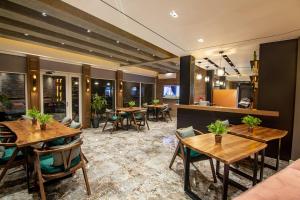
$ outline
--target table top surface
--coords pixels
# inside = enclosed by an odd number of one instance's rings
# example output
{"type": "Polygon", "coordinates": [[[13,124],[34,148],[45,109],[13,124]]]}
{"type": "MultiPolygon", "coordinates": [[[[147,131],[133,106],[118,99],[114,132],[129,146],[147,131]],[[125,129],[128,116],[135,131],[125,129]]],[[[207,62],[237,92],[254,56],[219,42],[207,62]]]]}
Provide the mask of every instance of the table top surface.
{"type": "Polygon", "coordinates": [[[121,107],[116,109],[118,110],[116,111],[123,112],[135,112],[143,110],[143,108],[139,107],[121,107]]]}
{"type": "Polygon", "coordinates": [[[232,134],[243,137],[251,139],[262,142],[267,142],[273,140],[280,139],[286,136],[288,132],[284,130],[280,130],[271,128],[263,127],[258,126],[253,129],[253,132],[249,132],[248,130],[248,126],[244,124],[240,124],[242,125],[234,125],[230,127],[229,128],[229,133],[232,134]]]}
{"type": "Polygon", "coordinates": [[[153,105],[155,104],[151,105],[147,105],[147,107],[152,108],[163,108],[167,106],[169,104],[161,104],[153,105]]]}
{"type": "Polygon", "coordinates": [[[32,124],[31,120],[19,120],[15,121],[10,121],[0,122],[0,123],[10,129],[17,136],[16,145],[19,147],[23,147],[32,145],[41,142],[45,142],[53,140],[58,138],[65,137],[71,137],[77,135],[82,133],[79,129],[75,129],[67,127],[57,121],[53,120],[53,121],[47,124],[47,127],[45,131],[40,130],[40,126],[38,125],[32,125],[32,124]]]}
{"type": "Polygon", "coordinates": [[[182,139],[183,144],[193,150],[206,155],[222,162],[226,164],[231,164],[245,158],[266,148],[267,144],[253,140],[229,134],[224,134],[222,137],[222,144],[215,144],[215,134],[209,133],[182,139]]]}

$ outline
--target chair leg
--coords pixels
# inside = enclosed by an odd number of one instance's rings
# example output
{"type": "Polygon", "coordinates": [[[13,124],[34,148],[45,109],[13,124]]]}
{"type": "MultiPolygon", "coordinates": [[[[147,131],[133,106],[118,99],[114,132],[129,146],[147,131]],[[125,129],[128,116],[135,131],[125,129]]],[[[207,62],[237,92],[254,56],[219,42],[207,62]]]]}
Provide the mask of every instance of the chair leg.
{"type": "Polygon", "coordinates": [[[104,131],[106,126],[108,122],[108,121],[107,119],[102,130],[103,133],[104,131]]]}
{"type": "Polygon", "coordinates": [[[178,154],[179,147],[179,143],[178,143],[175,151],[173,156],[169,165],[170,170],[171,169],[176,157],[178,154]]]}
{"type": "Polygon", "coordinates": [[[145,122],[147,126],[148,130],[150,130],[147,119],[146,118],[145,122]]]}
{"type": "Polygon", "coordinates": [[[84,165],[82,168],[82,170],[84,177],[87,190],[87,194],[90,195],[91,195],[90,185],[89,184],[87,174],[85,167],[84,165]]]}
{"type": "Polygon", "coordinates": [[[214,183],[217,183],[217,179],[215,170],[213,162],[213,159],[210,158],[210,160],[209,158],[212,173],[214,181],[214,183]]]}
{"type": "Polygon", "coordinates": [[[88,162],[88,161],[85,155],[82,153],[83,159],[84,159],[87,164],[88,162]]]}
{"type": "Polygon", "coordinates": [[[168,115],[170,119],[171,122],[172,120],[170,113],[168,111],[168,115]]]}
{"type": "Polygon", "coordinates": [[[35,166],[37,173],[38,177],[37,175],[39,186],[41,198],[42,200],[46,200],[46,196],[44,188],[44,184],[41,172],[41,170],[39,165],[39,161],[36,157],[35,160],[35,166]]]}
{"type": "Polygon", "coordinates": [[[15,150],[9,161],[7,162],[1,173],[0,178],[0,183],[1,181],[4,177],[4,176],[9,168],[10,168],[10,166],[15,159],[17,155],[17,154],[19,151],[20,150],[16,149],[15,150]]]}

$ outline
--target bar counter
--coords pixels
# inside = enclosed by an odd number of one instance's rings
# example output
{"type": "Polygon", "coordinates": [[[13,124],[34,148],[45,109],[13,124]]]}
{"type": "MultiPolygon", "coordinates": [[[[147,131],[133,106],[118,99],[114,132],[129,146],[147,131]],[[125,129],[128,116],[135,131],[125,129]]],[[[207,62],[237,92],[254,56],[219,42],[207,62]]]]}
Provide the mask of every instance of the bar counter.
{"type": "Polygon", "coordinates": [[[182,105],[176,104],[177,108],[181,108],[188,109],[197,110],[212,111],[221,112],[232,113],[236,113],[248,115],[266,116],[275,117],[279,117],[279,112],[277,111],[269,111],[265,110],[249,109],[237,108],[229,107],[213,106],[209,106],[191,105],[182,105]]]}

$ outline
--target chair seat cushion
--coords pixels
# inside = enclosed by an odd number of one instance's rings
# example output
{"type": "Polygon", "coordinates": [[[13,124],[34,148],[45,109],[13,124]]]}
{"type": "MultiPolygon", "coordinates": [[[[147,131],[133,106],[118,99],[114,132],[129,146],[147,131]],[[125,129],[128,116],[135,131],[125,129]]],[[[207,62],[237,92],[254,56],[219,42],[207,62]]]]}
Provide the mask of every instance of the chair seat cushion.
{"type": "Polygon", "coordinates": [[[59,138],[52,141],[49,141],[47,144],[47,146],[52,147],[53,146],[64,145],[65,143],[65,138],[59,138]]]}
{"type": "MultiPolygon", "coordinates": [[[[5,164],[8,160],[9,162],[9,160],[13,154],[16,148],[17,147],[9,147],[11,148],[7,148],[5,149],[3,157],[0,160],[0,164],[5,164]]],[[[19,160],[23,158],[23,155],[21,151],[19,151],[17,155],[15,160],[19,160]]]]}
{"type": "Polygon", "coordinates": [[[114,121],[118,120],[118,116],[117,115],[113,115],[112,117],[111,115],[111,120],[114,121]]]}
{"type": "MultiPolygon", "coordinates": [[[[203,154],[201,154],[191,149],[190,153],[190,157],[192,158],[205,157],[207,156],[203,154]]],[[[185,156],[186,154],[186,148],[184,148],[185,156]]],[[[179,147],[179,152],[178,153],[182,152],[181,151],[179,147]]]]}
{"type": "Polygon", "coordinates": [[[136,120],[142,120],[143,119],[143,115],[139,113],[140,114],[136,114],[135,117],[136,120]]]}
{"type": "MultiPolygon", "coordinates": [[[[53,166],[54,160],[53,156],[50,154],[39,157],[41,158],[40,159],[40,164],[42,173],[47,174],[51,174],[55,173],[64,172],[65,170],[63,165],[59,166],[53,166]]],[[[73,167],[77,165],[80,161],[80,156],[78,156],[72,160],[71,163],[71,167],[73,167]]]]}

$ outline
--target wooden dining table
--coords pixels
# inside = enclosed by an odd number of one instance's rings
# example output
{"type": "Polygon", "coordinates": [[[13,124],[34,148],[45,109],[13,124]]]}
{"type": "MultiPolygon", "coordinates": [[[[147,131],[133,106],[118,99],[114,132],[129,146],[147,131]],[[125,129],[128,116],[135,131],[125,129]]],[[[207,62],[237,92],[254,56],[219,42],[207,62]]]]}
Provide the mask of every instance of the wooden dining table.
{"type": "MultiPolygon", "coordinates": [[[[143,110],[143,108],[141,107],[121,107],[116,109],[117,113],[124,112],[124,113],[128,113],[133,120],[134,124],[134,126],[139,133],[140,129],[139,131],[139,125],[138,127],[137,122],[134,115],[135,112],[139,112],[143,110]]],[[[128,129],[129,124],[128,123],[128,118],[130,117],[127,117],[127,131],[128,129]]]]}
{"type": "Polygon", "coordinates": [[[0,125],[7,127],[11,131],[16,135],[16,139],[15,143],[17,148],[24,149],[25,154],[27,163],[26,171],[27,179],[28,191],[30,187],[29,184],[29,168],[28,151],[28,147],[42,142],[46,142],[54,140],[59,138],[66,137],[72,137],[81,134],[81,130],[67,127],[57,121],[53,120],[47,124],[46,130],[41,130],[39,125],[32,125],[31,120],[18,120],[14,121],[8,121],[0,122],[0,125]]]}
{"type": "Polygon", "coordinates": [[[169,105],[167,104],[151,104],[153,105],[148,105],[145,107],[154,109],[155,115],[156,119],[155,117],[156,121],[158,121],[159,115],[158,117],[159,111],[160,110],[166,107],[167,106],[169,105]]]}
{"type": "MultiPolygon", "coordinates": [[[[264,163],[264,155],[262,155],[261,160],[261,164],[278,171],[279,167],[280,154],[281,146],[281,139],[287,135],[288,131],[258,126],[253,129],[253,133],[248,131],[248,126],[244,124],[239,124],[241,125],[233,125],[230,127],[228,132],[231,134],[246,138],[265,143],[267,143],[276,139],[278,144],[277,149],[276,163],[275,167],[271,165],[265,164],[264,163]]],[[[259,179],[262,179],[262,175],[261,178],[259,179]]]]}
{"type": "Polygon", "coordinates": [[[266,148],[267,144],[253,140],[229,134],[222,135],[222,143],[220,144],[215,143],[215,134],[209,133],[186,138],[185,137],[182,141],[185,146],[187,150],[186,155],[184,173],[184,190],[188,196],[194,199],[201,199],[193,192],[192,192],[189,179],[190,177],[189,170],[190,172],[190,153],[191,149],[199,153],[204,154],[208,156],[217,160],[217,176],[223,180],[223,190],[222,199],[227,200],[228,186],[229,183],[243,190],[247,189],[247,188],[229,179],[230,165],[241,160],[246,158],[254,154],[253,176],[252,180],[254,186],[257,182],[257,171],[258,153],[266,148]],[[224,163],[224,171],[223,175],[219,174],[220,162],[224,163]]]}

